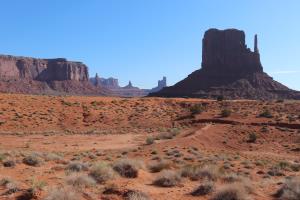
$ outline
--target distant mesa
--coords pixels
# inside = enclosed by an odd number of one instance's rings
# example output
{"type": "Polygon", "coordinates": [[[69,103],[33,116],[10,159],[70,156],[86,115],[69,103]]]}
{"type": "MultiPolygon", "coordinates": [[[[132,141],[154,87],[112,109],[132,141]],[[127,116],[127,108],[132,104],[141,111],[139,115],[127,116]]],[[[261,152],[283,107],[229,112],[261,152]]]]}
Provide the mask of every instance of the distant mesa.
{"type": "Polygon", "coordinates": [[[163,77],[163,79],[158,81],[158,85],[155,87],[149,90],[150,89],[141,89],[133,85],[131,81],[129,81],[127,85],[123,87],[122,88],[119,84],[118,79],[110,77],[110,78],[100,78],[97,72],[95,76],[89,79],[91,83],[95,86],[100,86],[102,87],[110,90],[114,96],[133,97],[146,96],[150,93],[148,92],[154,92],[158,91],[167,86],[166,80],[167,81],[166,77],[163,77]]]}
{"type": "Polygon", "coordinates": [[[96,77],[90,78],[90,82],[94,85],[96,86],[100,86],[104,87],[108,89],[115,89],[120,87],[118,81],[118,79],[114,78],[111,77],[106,79],[105,78],[101,78],[97,75],[99,74],[97,72],[95,76],[96,77]]]}
{"type": "Polygon", "coordinates": [[[35,94],[70,94],[93,95],[104,95],[109,94],[109,91],[100,87],[96,87],[89,82],[88,67],[80,62],[71,62],[63,58],[51,59],[40,59],[25,57],[20,57],[5,55],[0,55],[0,92],[35,94]]]}
{"type": "Polygon", "coordinates": [[[181,81],[170,87],[166,87],[157,92],[150,93],[149,96],[172,97],[188,97],[211,98],[217,98],[218,96],[222,96],[228,99],[273,99],[277,98],[296,99],[300,99],[300,92],[292,90],[278,82],[264,72],[260,59],[260,55],[258,47],[258,38],[255,34],[254,41],[254,51],[252,51],[245,45],[245,34],[242,30],[232,29],[221,30],[215,29],[210,29],[205,32],[202,42],[202,68],[191,73],[188,77],[181,81]]]}
{"type": "Polygon", "coordinates": [[[157,92],[161,90],[165,87],[167,87],[167,78],[164,76],[162,80],[158,80],[158,84],[157,87],[153,88],[148,92],[150,93],[157,92]]]}

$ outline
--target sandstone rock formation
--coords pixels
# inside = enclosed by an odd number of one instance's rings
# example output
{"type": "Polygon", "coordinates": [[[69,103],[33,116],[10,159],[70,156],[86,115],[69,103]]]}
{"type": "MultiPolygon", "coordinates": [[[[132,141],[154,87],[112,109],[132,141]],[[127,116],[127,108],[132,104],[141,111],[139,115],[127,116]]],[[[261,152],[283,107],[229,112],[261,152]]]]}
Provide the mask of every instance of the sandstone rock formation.
{"type": "Polygon", "coordinates": [[[111,77],[106,79],[107,78],[103,78],[99,77],[97,73],[96,73],[95,77],[90,78],[90,82],[94,85],[96,86],[100,86],[104,87],[108,89],[115,89],[120,87],[119,84],[118,79],[114,78],[111,77]]]}
{"type": "Polygon", "coordinates": [[[243,31],[234,29],[221,30],[215,29],[209,29],[205,34],[202,43],[202,68],[194,72],[184,79],[173,86],[164,88],[160,91],[155,93],[151,93],[150,96],[174,97],[181,97],[185,96],[190,97],[215,98],[219,96],[223,96],[228,99],[263,99],[286,98],[295,99],[300,98],[300,93],[296,91],[292,90],[276,81],[267,74],[263,72],[263,68],[260,61],[260,56],[258,48],[258,44],[257,35],[255,35],[254,44],[254,51],[252,51],[245,45],[245,34],[243,31]]]}
{"type": "Polygon", "coordinates": [[[110,92],[100,87],[96,87],[89,83],[88,67],[80,62],[70,62],[63,58],[51,59],[40,59],[25,57],[20,57],[0,55],[0,92],[20,93],[39,94],[82,94],[101,95],[110,92]]]}
{"type": "Polygon", "coordinates": [[[162,80],[158,80],[158,84],[157,87],[152,88],[149,92],[149,93],[158,92],[159,91],[165,87],[167,87],[167,80],[165,76],[164,76],[162,80]]]}
{"type": "Polygon", "coordinates": [[[141,89],[137,87],[133,86],[133,85],[130,80],[127,86],[126,84],[126,86],[112,89],[112,90],[116,96],[131,97],[136,97],[147,96],[148,94],[148,90],[141,89]]]}
{"type": "Polygon", "coordinates": [[[125,97],[134,97],[147,96],[149,92],[149,90],[143,89],[141,89],[132,85],[131,81],[129,81],[128,85],[127,85],[123,87],[119,86],[118,79],[114,78],[111,77],[106,79],[104,78],[99,77],[97,73],[96,76],[92,78],[90,78],[90,82],[95,86],[100,86],[104,88],[108,89],[112,92],[111,95],[125,97]]]}

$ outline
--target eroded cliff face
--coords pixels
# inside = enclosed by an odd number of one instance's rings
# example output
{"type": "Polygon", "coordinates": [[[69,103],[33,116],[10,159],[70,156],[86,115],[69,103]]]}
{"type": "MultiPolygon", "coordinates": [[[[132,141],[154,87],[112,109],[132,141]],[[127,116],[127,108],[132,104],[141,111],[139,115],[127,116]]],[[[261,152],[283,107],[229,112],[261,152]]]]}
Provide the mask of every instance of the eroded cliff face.
{"type": "Polygon", "coordinates": [[[253,52],[249,49],[245,43],[245,34],[242,30],[231,29],[223,30],[211,29],[205,32],[202,44],[203,45],[202,52],[202,70],[239,74],[248,74],[254,72],[262,72],[263,70],[262,66],[260,62],[260,56],[256,45],[257,50],[253,52]]]}
{"type": "Polygon", "coordinates": [[[0,55],[0,92],[35,94],[54,94],[52,95],[61,94],[88,95],[103,95],[110,94],[110,91],[100,86],[95,86],[89,82],[88,67],[80,62],[71,62],[63,58],[51,59],[40,59],[25,57],[20,57],[0,55]]]}
{"type": "Polygon", "coordinates": [[[258,40],[256,34],[254,38],[254,51],[252,51],[245,45],[245,34],[243,31],[235,29],[220,30],[216,29],[210,29],[204,33],[202,48],[202,68],[191,73],[188,77],[172,86],[164,88],[158,92],[149,94],[151,96],[174,97],[180,97],[184,96],[206,98],[215,98],[218,96],[223,96],[229,99],[270,99],[281,98],[296,99],[300,98],[300,93],[292,90],[278,82],[264,72],[260,60],[260,56],[258,48],[258,40]]]}
{"type": "Polygon", "coordinates": [[[87,66],[82,63],[78,62],[71,62],[66,60],[62,58],[56,59],[39,59],[24,57],[4,56],[0,56],[0,75],[1,79],[29,79],[41,81],[63,81],[67,80],[84,81],[88,81],[88,70],[87,66]]]}

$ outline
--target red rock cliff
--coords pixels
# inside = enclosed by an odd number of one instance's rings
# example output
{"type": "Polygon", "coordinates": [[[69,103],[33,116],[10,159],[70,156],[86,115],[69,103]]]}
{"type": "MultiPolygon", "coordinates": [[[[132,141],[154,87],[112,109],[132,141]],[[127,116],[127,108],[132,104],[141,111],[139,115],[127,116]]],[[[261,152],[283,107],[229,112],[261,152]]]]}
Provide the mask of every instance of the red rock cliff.
{"type": "Polygon", "coordinates": [[[12,79],[10,78],[19,79],[29,79],[41,81],[64,81],[69,80],[84,81],[88,81],[88,70],[87,66],[82,63],[78,62],[71,62],[66,60],[62,58],[56,59],[39,59],[24,57],[4,56],[0,55],[0,75],[1,79],[12,79]]]}
{"type": "Polygon", "coordinates": [[[89,81],[88,69],[87,66],[80,62],[72,62],[62,58],[52,59],[41,59],[0,55],[0,92],[18,93],[35,94],[63,94],[86,95],[105,95],[110,94],[110,91],[100,86],[94,86],[89,81]]]}

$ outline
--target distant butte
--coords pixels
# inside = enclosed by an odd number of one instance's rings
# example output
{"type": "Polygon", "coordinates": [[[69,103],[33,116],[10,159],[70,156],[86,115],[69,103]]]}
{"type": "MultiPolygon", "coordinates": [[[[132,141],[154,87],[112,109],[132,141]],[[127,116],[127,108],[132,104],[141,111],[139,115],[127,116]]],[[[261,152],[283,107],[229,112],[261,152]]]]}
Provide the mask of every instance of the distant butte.
{"type": "Polygon", "coordinates": [[[129,97],[139,97],[146,96],[151,92],[156,92],[167,86],[167,78],[165,77],[164,76],[162,80],[158,80],[158,82],[157,86],[151,89],[141,89],[137,87],[134,86],[130,80],[129,82],[126,86],[122,87],[119,84],[118,79],[112,77],[108,78],[103,78],[101,77],[96,73],[95,77],[90,78],[90,83],[94,85],[95,86],[99,86],[110,90],[114,96],[129,97]]]}
{"type": "Polygon", "coordinates": [[[222,96],[228,99],[300,99],[300,92],[292,90],[278,82],[264,72],[260,59],[260,55],[258,47],[258,39],[256,34],[254,38],[254,51],[252,51],[245,45],[245,34],[242,30],[232,29],[221,30],[215,29],[210,29],[205,32],[202,42],[202,68],[191,73],[188,77],[172,86],[164,88],[158,92],[151,93],[149,96],[171,97],[188,97],[211,98],[215,98],[222,96]]]}

